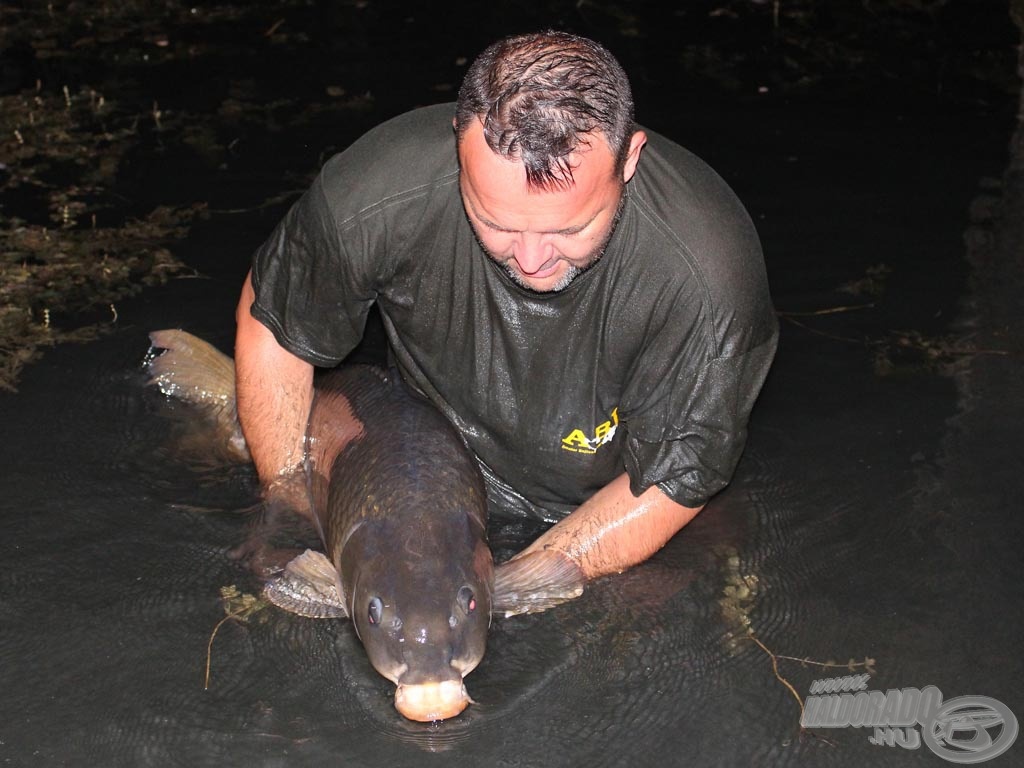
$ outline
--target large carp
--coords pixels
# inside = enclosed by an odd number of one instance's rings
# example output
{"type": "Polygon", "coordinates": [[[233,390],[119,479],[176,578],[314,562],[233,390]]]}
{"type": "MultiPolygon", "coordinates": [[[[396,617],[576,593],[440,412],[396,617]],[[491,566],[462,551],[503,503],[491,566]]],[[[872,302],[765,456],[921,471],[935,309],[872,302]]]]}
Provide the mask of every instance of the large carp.
{"type": "MultiPolygon", "coordinates": [[[[407,718],[429,722],[458,715],[471,701],[462,679],[483,659],[491,612],[507,615],[540,611],[581,594],[583,574],[571,560],[555,552],[537,552],[495,567],[486,540],[486,496],[477,463],[452,425],[427,400],[410,390],[398,376],[370,366],[342,366],[317,379],[307,430],[304,480],[309,500],[309,514],[322,539],[324,553],[309,550],[294,559],[263,590],[271,603],[307,617],[350,617],[376,671],[396,684],[395,707],[407,718]]],[[[183,331],[165,330],[150,334],[153,347],[167,350],[149,361],[150,381],[171,396],[210,407],[221,440],[247,456],[235,415],[233,362],[209,344],[183,331]]]]}

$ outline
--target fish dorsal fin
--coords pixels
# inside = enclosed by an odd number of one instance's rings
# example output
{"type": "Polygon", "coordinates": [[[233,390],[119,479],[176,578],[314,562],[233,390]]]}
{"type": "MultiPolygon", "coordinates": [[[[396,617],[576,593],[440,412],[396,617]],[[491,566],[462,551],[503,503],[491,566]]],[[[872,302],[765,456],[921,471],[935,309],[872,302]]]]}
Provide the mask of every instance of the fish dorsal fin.
{"type": "Polygon", "coordinates": [[[492,596],[492,613],[506,617],[527,613],[541,612],[582,595],[586,578],[581,569],[571,558],[555,550],[542,550],[516,557],[498,566],[495,570],[494,590],[492,596]]]}
{"type": "Polygon", "coordinates": [[[348,615],[343,596],[340,592],[337,573],[331,562],[323,553],[307,550],[302,554],[290,561],[281,575],[268,582],[264,588],[264,595],[270,602],[286,611],[310,618],[344,618],[348,615]]]}

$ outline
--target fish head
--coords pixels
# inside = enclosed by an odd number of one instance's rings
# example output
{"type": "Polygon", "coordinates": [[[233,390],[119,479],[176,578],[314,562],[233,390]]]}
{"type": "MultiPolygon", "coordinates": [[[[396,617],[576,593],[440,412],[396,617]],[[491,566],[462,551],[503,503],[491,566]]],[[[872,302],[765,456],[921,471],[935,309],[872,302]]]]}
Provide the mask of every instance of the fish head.
{"type": "Polygon", "coordinates": [[[492,558],[482,534],[467,536],[467,531],[439,530],[425,536],[422,530],[414,537],[400,531],[373,532],[363,545],[347,546],[341,562],[351,562],[349,612],[372,665],[379,673],[397,685],[395,705],[403,715],[413,720],[434,721],[458,715],[471,701],[462,681],[483,659],[490,619],[493,576],[492,558]]]}

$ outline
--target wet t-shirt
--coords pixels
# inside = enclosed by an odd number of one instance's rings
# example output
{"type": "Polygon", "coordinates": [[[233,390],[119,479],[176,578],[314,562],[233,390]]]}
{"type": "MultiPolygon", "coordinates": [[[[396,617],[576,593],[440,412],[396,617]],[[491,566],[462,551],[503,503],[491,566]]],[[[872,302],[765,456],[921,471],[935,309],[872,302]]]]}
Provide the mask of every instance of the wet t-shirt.
{"type": "Polygon", "coordinates": [[[453,104],[418,109],[378,126],[325,165],[321,174],[254,256],[253,277],[256,299],[251,311],[288,351],[317,366],[335,366],[359,343],[370,305],[378,304],[395,359],[407,380],[432,399],[458,428],[481,465],[492,507],[554,521],[563,517],[622,472],[628,472],[634,495],[654,485],[685,506],[699,506],[729,482],[744,444],[748,415],[774,355],[777,333],[758,238],[749,217],[731,190],[707,165],[679,146],[651,132],[626,196],[619,222],[602,258],[561,292],[539,294],[521,288],[480,248],[462,207],[453,123],[453,104]]]}

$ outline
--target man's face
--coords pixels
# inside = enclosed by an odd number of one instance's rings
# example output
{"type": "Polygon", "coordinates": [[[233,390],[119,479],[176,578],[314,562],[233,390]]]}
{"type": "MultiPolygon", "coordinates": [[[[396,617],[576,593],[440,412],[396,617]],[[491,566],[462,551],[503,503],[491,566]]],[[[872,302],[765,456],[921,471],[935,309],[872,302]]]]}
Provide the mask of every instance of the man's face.
{"type": "Polygon", "coordinates": [[[484,251],[507,270],[512,279],[525,288],[540,292],[563,290],[574,278],[600,258],[614,228],[625,182],[635,169],[635,157],[627,162],[627,175],[616,171],[614,154],[601,136],[595,136],[589,145],[570,157],[574,183],[564,188],[545,190],[527,188],[525,169],[521,163],[501,157],[486,144],[481,123],[475,120],[459,140],[460,186],[463,203],[469,220],[484,251]]]}

